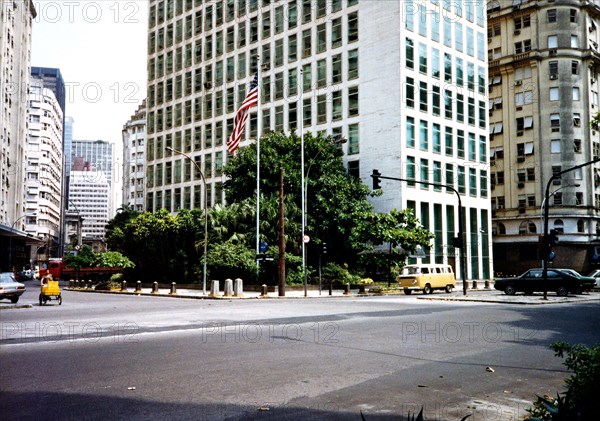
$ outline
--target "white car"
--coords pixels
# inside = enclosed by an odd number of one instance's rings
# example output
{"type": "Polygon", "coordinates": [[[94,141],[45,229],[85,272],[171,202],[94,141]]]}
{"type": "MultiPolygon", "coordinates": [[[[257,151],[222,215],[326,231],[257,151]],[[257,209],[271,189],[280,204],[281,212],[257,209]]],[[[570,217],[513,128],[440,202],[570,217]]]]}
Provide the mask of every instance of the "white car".
{"type": "Polygon", "coordinates": [[[598,289],[600,289],[600,269],[596,269],[587,276],[592,277],[596,279],[595,287],[593,288],[598,289]]]}
{"type": "Polygon", "coordinates": [[[20,296],[24,293],[26,288],[24,284],[16,282],[13,272],[2,272],[0,275],[0,299],[9,299],[13,303],[17,303],[20,296]]]}

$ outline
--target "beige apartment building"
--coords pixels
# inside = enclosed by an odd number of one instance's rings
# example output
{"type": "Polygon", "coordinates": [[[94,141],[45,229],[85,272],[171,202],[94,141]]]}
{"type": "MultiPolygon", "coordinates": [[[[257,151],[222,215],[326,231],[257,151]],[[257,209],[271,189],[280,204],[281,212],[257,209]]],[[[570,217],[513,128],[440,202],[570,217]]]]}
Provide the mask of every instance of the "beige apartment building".
{"type": "MultiPolygon", "coordinates": [[[[507,274],[521,272],[530,267],[541,266],[537,251],[539,236],[544,230],[542,214],[546,187],[552,175],[600,158],[600,130],[590,125],[590,119],[599,111],[598,76],[600,69],[600,0],[503,0],[488,2],[489,109],[490,163],[494,265],[495,271],[507,274]]],[[[554,248],[554,267],[567,267],[586,272],[597,265],[600,248],[600,164],[592,164],[566,173],[551,183],[549,191],[549,230],[555,229],[560,241],[554,248]]]]}

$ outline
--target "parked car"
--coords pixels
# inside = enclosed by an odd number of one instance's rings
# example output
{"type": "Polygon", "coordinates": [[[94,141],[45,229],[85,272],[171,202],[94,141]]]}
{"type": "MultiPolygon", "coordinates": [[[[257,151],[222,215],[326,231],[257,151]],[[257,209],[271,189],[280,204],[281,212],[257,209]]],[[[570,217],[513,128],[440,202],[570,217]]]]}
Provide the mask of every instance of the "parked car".
{"type": "Polygon", "coordinates": [[[600,269],[597,269],[593,271],[587,276],[594,278],[595,278],[596,282],[595,283],[595,287],[593,288],[600,289],[600,269]]]}
{"type": "Polygon", "coordinates": [[[595,279],[590,277],[586,277],[571,269],[548,268],[547,273],[547,283],[544,285],[543,274],[543,269],[531,269],[517,277],[500,279],[496,280],[494,284],[494,288],[504,292],[509,295],[513,295],[517,292],[523,292],[527,294],[532,294],[533,292],[554,291],[560,296],[565,296],[569,293],[579,294],[594,287],[595,279]]]}
{"type": "Polygon", "coordinates": [[[0,275],[0,299],[9,299],[13,303],[17,303],[20,296],[24,293],[26,289],[24,284],[17,282],[13,273],[11,272],[2,272],[0,275]]]}

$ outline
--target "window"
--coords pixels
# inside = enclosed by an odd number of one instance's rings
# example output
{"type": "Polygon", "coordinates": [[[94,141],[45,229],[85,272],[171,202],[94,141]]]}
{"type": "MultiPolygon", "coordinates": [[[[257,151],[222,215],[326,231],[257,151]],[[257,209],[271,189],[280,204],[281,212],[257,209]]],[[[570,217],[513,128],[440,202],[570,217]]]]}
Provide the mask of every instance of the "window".
{"type": "MultiPolygon", "coordinates": [[[[429,161],[426,159],[421,159],[420,162],[420,180],[424,182],[429,182],[429,161]]],[[[429,186],[425,184],[421,184],[420,187],[427,190],[429,189],[429,186]]]]}
{"type": "Polygon", "coordinates": [[[420,43],[419,44],[419,72],[425,74],[427,74],[427,45],[420,43]]]}
{"type": "Polygon", "coordinates": [[[406,37],[405,44],[406,66],[406,67],[410,69],[414,69],[414,45],[412,40],[406,37]]]}
{"type": "Polygon", "coordinates": [[[348,80],[350,80],[358,78],[359,74],[358,51],[359,50],[352,50],[348,52],[348,80]]]}
{"type": "Polygon", "coordinates": [[[547,37],[548,48],[551,49],[556,49],[558,46],[558,39],[557,35],[551,35],[547,37]]]}
{"type": "Polygon", "coordinates": [[[573,75],[577,75],[579,72],[579,65],[578,61],[573,60],[571,63],[571,70],[573,75]]]}
{"type": "MultiPolygon", "coordinates": [[[[416,173],[415,175],[416,170],[415,165],[415,158],[410,156],[407,157],[406,166],[406,178],[410,180],[414,180],[416,173]]],[[[407,185],[412,187],[416,184],[413,182],[407,182],[407,185]]]]}
{"type": "Polygon", "coordinates": [[[550,23],[557,22],[557,10],[555,9],[549,9],[547,12],[547,22],[550,23]]]}
{"type": "Polygon", "coordinates": [[[412,108],[414,108],[414,79],[407,76],[406,81],[405,89],[406,101],[406,106],[412,108]]]}
{"type": "Polygon", "coordinates": [[[573,118],[573,126],[576,127],[580,127],[581,125],[581,115],[578,113],[574,113],[573,118]]]}
{"type": "Polygon", "coordinates": [[[319,95],[317,98],[317,122],[318,124],[322,124],[327,122],[327,95],[319,95]]]}
{"type": "Polygon", "coordinates": [[[550,115],[550,124],[552,129],[560,129],[560,115],[557,113],[550,115]]]}
{"type": "Polygon", "coordinates": [[[574,139],[573,143],[574,151],[574,152],[579,154],[582,153],[582,147],[581,140],[579,139],[574,139]]]}
{"type": "Polygon", "coordinates": [[[571,35],[571,44],[570,42],[571,48],[579,48],[578,36],[576,35],[571,35]]]}
{"type": "Polygon", "coordinates": [[[348,113],[349,117],[355,116],[359,115],[359,89],[357,85],[356,87],[352,87],[348,88],[348,113]]]}
{"type": "Polygon", "coordinates": [[[580,92],[579,87],[572,87],[572,97],[573,101],[579,101],[580,99],[580,92]]]}
{"type": "Polygon", "coordinates": [[[317,28],[317,53],[319,53],[324,52],[327,48],[327,33],[326,26],[328,26],[324,23],[325,24],[318,25],[317,28]]]}
{"type": "Polygon", "coordinates": [[[559,88],[557,87],[551,87],[549,91],[550,97],[550,101],[558,101],[559,99],[559,88]]]}
{"type": "Polygon", "coordinates": [[[513,45],[515,45],[515,54],[519,54],[530,51],[531,49],[531,41],[529,40],[525,40],[523,41],[517,42],[513,45]]]}
{"type": "Polygon", "coordinates": [[[331,32],[331,38],[332,48],[336,48],[342,45],[342,22],[341,18],[337,18],[332,21],[331,32]]]}
{"type": "Polygon", "coordinates": [[[414,147],[415,145],[415,122],[413,117],[407,117],[406,130],[406,146],[409,147],[414,147]]]}
{"type": "Polygon", "coordinates": [[[427,83],[425,82],[420,82],[419,85],[419,94],[420,108],[419,106],[420,111],[427,112],[428,110],[428,96],[427,83]]]}
{"type": "Polygon", "coordinates": [[[359,13],[355,12],[348,15],[348,43],[352,43],[353,42],[358,41],[359,34],[358,33],[358,14],[359,13]]]}
{"type": "Polygon", "coordinates": [[[576,9],[570,9],[570,22],[573,23],[577,23],[578,20],[577,17],[578,14],[576,9]]]}
{"type": "Polygon", "coordinates": [[[428,128],[428,122],[426,121],[421,120],[420,123],[420,130],[419,134],[420,148],[421,150],[426,151],[429,149],[428,128]]]}
{"type": "Polygon", "coordinates": [[[561,151],[561,141],[556,139],[552,140],[551,141],[551,153],[560,153],[561,151]]]}
{"type": "Polygon", "coordinates": [[[359,124],[348,125],[348,143],[347,154],[355,154],[359,153],[359,124]]]}

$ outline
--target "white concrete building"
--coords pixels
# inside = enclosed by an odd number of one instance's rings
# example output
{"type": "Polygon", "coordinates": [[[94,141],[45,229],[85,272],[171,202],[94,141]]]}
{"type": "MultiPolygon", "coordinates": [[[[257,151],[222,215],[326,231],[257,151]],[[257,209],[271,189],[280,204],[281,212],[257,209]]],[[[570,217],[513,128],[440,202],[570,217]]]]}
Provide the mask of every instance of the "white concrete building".
{"type": "Polygon", "coordinates": [[[145,200],[146,146],[146,102],[144,100],[135,113],[124,126],[122,131],[123,147],[123,176],[122,203],[125,205],[130,204],[136,211],[144,211],[145,207],[145,200]]]}
{"type": "Polygon", "coordinates": [[[54,94],[50,89],[43,87],[43,83],[40,79],[34,78],[31,85],[29,99],[29,118],[28,141],[26,172],[26,209],[27,217],[25,230],[34,237],[43,239],[54,252],[61,242],[61,228],[63,153],[62,147],[63,131],[63,112],[54,94]]]}
{"type": "MultiPolygon", "coordinates": [[[[174,2],[152,0],[150,4],[148,75],[148,179],[147,210],[202,207],[201,185],[192,176],[192,163],[164,151],[167,145],[189,154],[204,171],[208,184],[208,205],[223,202],[220,169],[227,157],[223,141],[231,132],[233,117],[260,62],[261,108],[251,111],[242,145],[255,141],[259,120],[263,130],[297,131],[301,120],[305,131],[344,135],[349,139],[344,149],[348,171],[371,186],[371,170],[378,169],[384,176],[451,185],[460,192],[464,214],[468,261],[467,278],[475,280],[492,278],[487,119],[487,59],[485,1],[377,1],[339,0],[174,2]]],[[[459,209],[456,195],[444,188],[383,180],[384,195],[372,200],[377,211],[412,208],[425,227],[436,234],[425,261],[448,262],[460,270],[451,239],[457,235],[459,209]]]]}
{"type": "Polygon", "coordinates": [[[0,98],[0,146],[1,150],[0,169],[0,223],[9,227],[23,229],[25,222],[25,169],[27,142],[27,105],[30,74],[30,66],[32,23],[36,16],[36,12],[33,2],[29,1],[0,2],[0,85],[2,89],[2,94],[0,98]]]}
{"type": "Polygon", "coordinates": [[[81,233],[83,242],[99,239],[104,239],[107,223],[110,218],[109,209],[109,202],[111,189],[105,173],[99,170],[92,170],[88,171],[71,171],[70,188],[70,195],[69,212],[76,211],[83,219],[81,233]]]}

